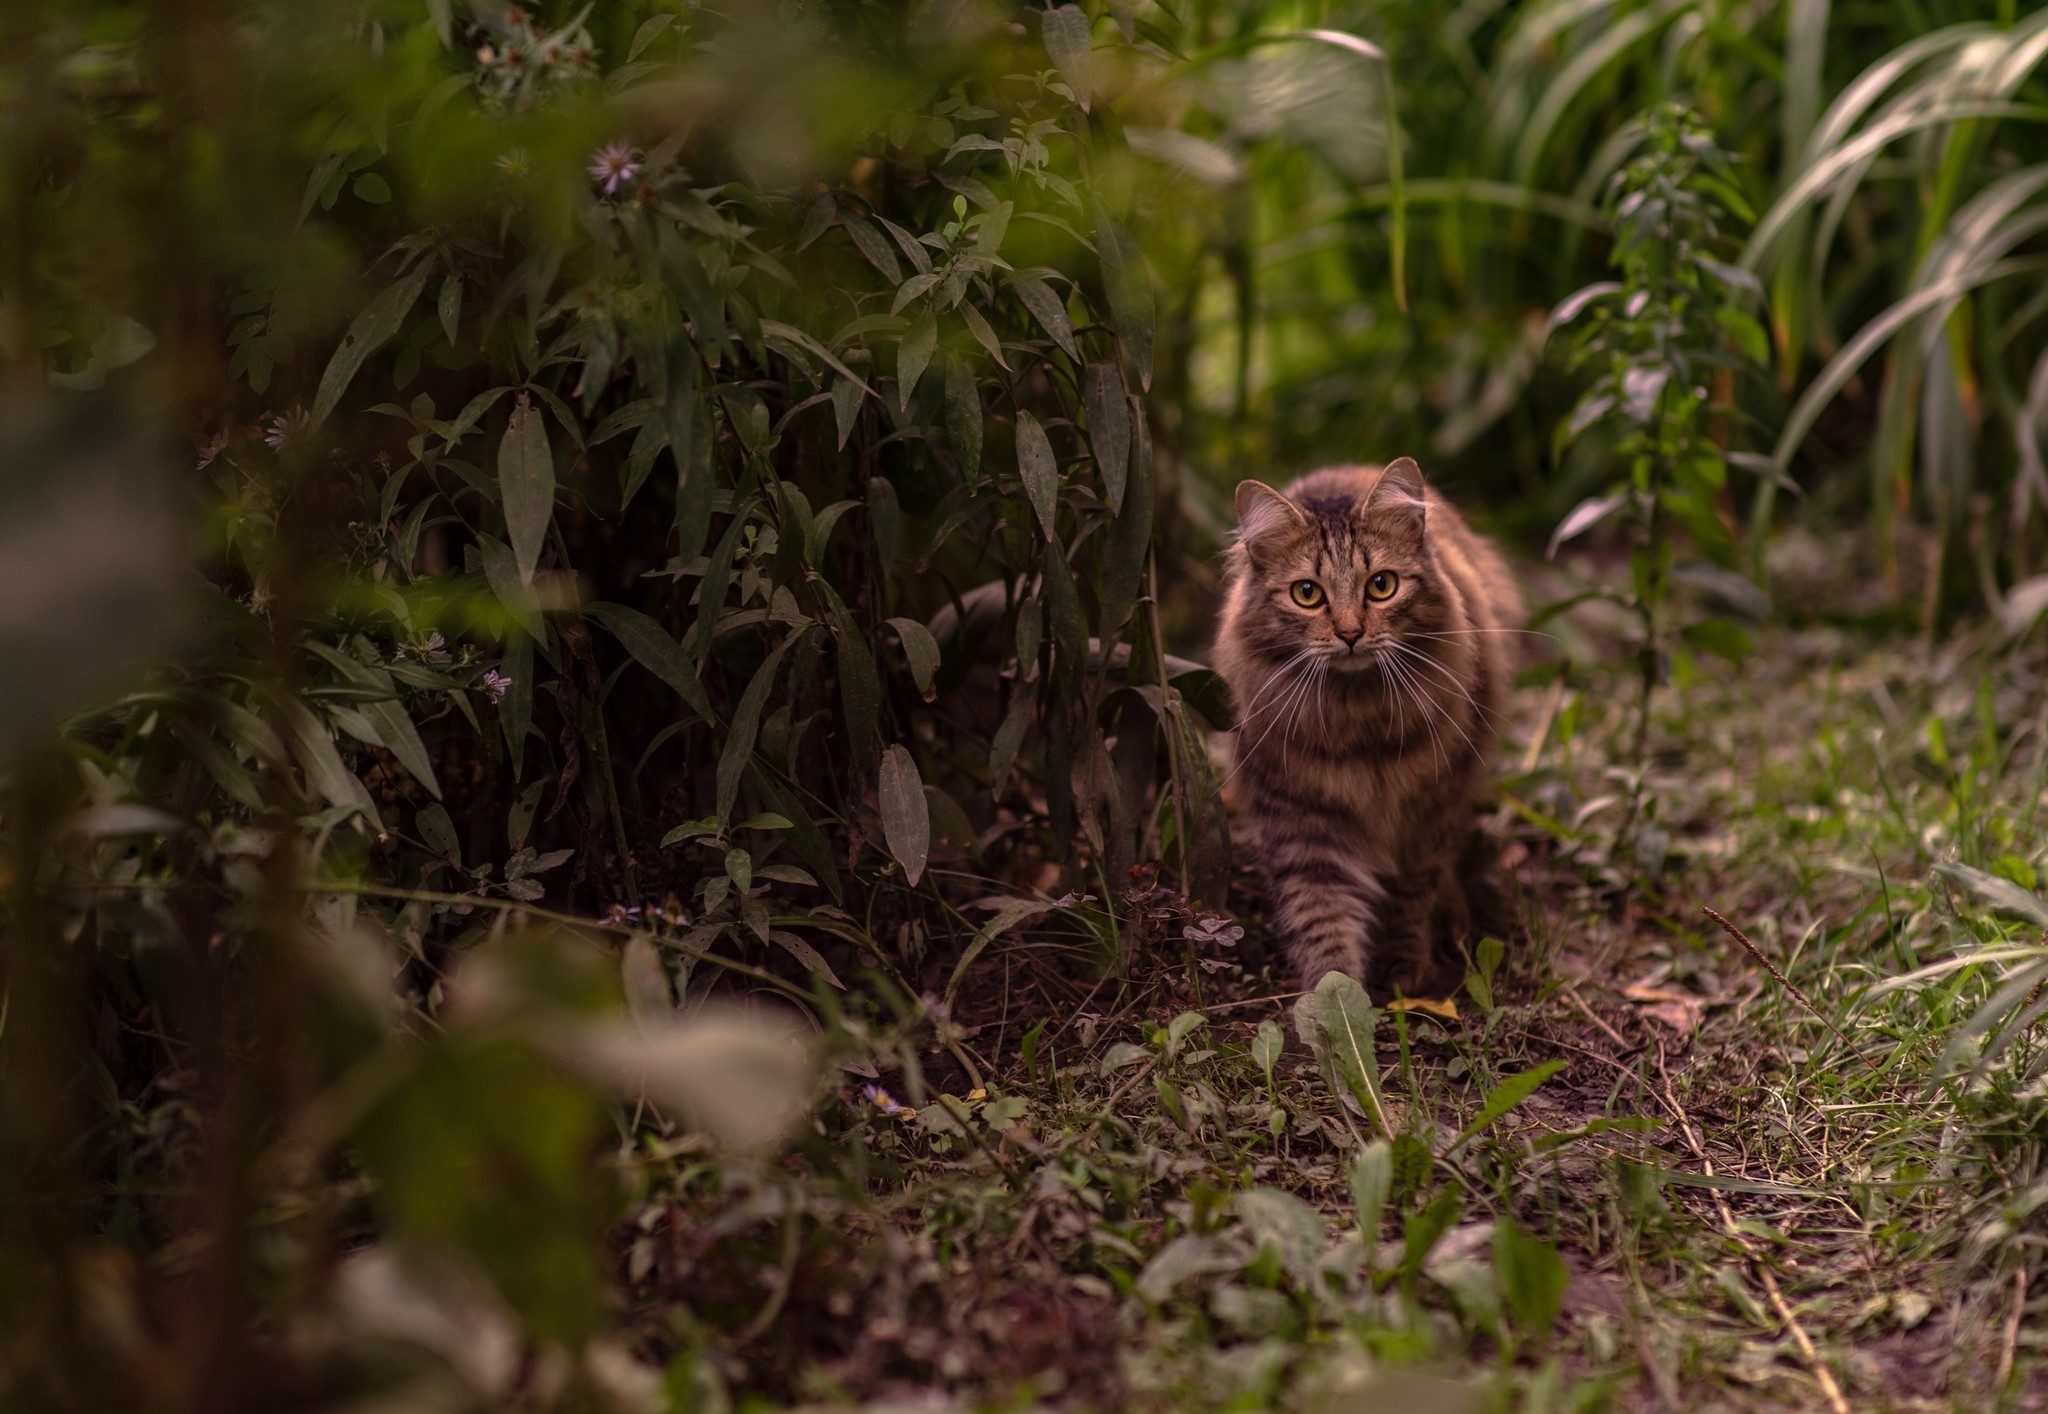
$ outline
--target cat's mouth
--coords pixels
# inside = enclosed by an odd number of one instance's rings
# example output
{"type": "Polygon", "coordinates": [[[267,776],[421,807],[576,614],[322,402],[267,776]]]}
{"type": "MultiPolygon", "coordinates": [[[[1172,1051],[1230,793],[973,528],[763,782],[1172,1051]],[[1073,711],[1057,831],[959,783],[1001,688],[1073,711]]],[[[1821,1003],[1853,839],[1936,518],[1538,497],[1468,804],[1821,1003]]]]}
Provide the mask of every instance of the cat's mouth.
{"type": "Polygon", "coordinates": [[[1361,642],[1354,645],[1336,644],[1323,655],[1330,671],[1342,673],[1358,673],[1372,670],[1379,666],[1381,655],[1379,646],[1361,642]]]}

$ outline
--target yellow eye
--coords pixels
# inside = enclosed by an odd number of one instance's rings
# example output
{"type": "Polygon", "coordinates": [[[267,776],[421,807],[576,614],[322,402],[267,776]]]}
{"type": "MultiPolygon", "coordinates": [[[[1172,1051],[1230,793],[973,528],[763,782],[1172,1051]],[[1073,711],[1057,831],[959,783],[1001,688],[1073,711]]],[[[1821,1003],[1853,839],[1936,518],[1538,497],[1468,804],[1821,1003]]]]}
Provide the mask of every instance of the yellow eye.
{"type": "Polygon", "coordinates": [[[1399,582],[1398,574],[1390,570],[1382,570],[1372,574],[1367,583],[1367,597],[1375,601],[1383,601],[1389,599],[1395,592],[1399,582]]]}
{"type": "Polygon", "coordinates": [[[1324,600],[1324,591],[1314,580],[1305,579],[1294,582],[1290,587],[1291,598],[1295,604],[1306,609],[1313,609],[1320,606],[1324,600]]]}

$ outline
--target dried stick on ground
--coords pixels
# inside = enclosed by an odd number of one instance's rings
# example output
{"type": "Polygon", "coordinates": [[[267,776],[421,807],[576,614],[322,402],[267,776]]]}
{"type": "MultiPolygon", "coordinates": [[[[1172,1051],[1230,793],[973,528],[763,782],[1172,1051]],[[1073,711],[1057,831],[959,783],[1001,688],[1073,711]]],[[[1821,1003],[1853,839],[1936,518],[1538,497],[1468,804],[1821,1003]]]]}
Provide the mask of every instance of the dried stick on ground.
{"type": "MultiPolygon", "coordinates": [[[[1785,1299],[1766,1259],[1755,1254],[1719,1190],[1710,1190],[1725,1233],[1750,1255],[1750,1264],[1765,1291],[1773,1309],[1793,1339],[1834,1414],[1852,1414],[1832,1370],[1825,1364],[1812,1340],[1785,1299]]],[[[1715,1169],[1689,1116],[1678,1101],[1665,1070],[1661,1045],[1658,1054],[1659,1074],[1663,1090],[1663,1100],[1707,1177],[1715,1177],[1715,1169]]]]}
{"type": "Polygon", "coordinates": [[[1879,1062],[1862,1053],[1836,1023],[1826,1016],[1744,932],[1712,907],[1702,904],[1702,911],[1750,953],[1798,1003],[1830,1030],[1851,1053],[1864,1060],[1873,1070],[1882,1071],[1883,1067],[1879,1062]]]}

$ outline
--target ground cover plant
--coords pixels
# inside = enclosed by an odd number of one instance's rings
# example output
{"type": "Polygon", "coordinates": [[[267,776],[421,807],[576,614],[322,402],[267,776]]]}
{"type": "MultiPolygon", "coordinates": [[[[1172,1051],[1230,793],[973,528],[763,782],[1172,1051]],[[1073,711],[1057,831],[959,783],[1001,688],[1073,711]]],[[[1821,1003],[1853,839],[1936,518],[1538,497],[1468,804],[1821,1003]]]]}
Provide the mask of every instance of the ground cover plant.
{"type": "Polygon", "coordinates": [[[0,53],[0,773],[0,1214],[0,1392],[21,1410],[978,1408],[1969,1409],[2048,1406],[2040,1318],[2048,669],[2040,644],[2047,15],[2007,5],[1194,3],[501,4],[494,0],[21,0],[0,53]],[[1301,993],[1285,974],[1211,748],[1235,710],[1202,658],[1234,482],[1405,452],[1512,548],[1536,614],[1489,820],[1519,895],[1513,936],[1473,939],[1455,999],[1391,1010],[1339,976],[1301,993]]]}

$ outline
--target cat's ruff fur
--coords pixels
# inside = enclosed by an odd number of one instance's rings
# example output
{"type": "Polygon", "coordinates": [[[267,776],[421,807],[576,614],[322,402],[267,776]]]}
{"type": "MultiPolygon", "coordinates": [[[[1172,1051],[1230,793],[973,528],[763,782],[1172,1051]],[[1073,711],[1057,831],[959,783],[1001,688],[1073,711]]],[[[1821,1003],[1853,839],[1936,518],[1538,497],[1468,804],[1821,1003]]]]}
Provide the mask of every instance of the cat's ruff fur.
{"type": "Polygon", "coordinates": [[[1490,760],[1523,610],[1515,582],[1500,555],[1402,457],[1384,467],[1331,468],[1305,476],[1281,492],[1250,480],[1238,486],[1239,538],[1231,549],[1214,663],[1231,688],[1239,715],[1233,781],[1268,879],[1271,918],[1305,987],[1333,969],[1408,995],[1439,995],[1457,978],[1450,957],[1492,905],[1486,843],[1477,830],[1477,811],[1489,788],[1490,760]],[[1314,610],[1295,602],[1291,585],[1313,579],[1323,597],[1314,610]],[[1383,603],[1368,595],[1381,571],[1399,576],[1383,603]]]}

